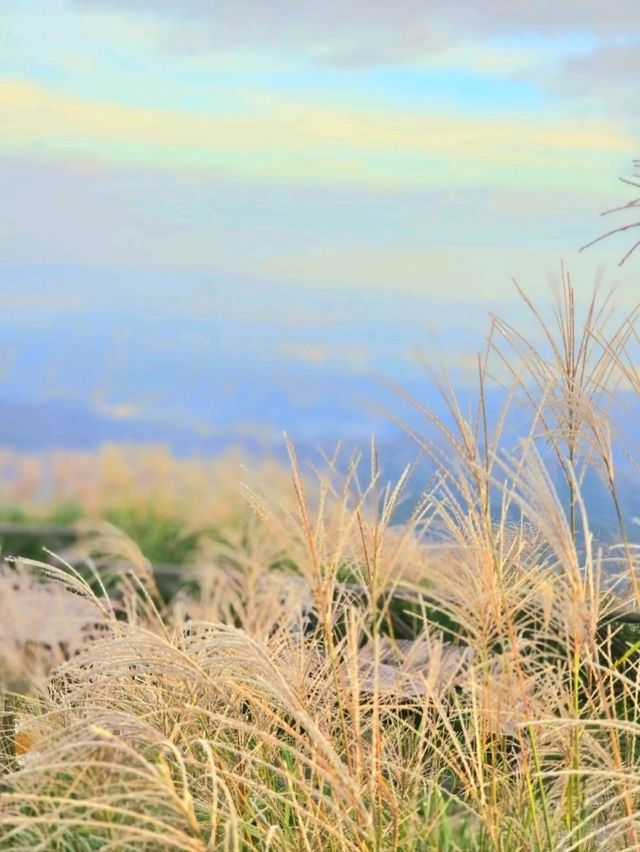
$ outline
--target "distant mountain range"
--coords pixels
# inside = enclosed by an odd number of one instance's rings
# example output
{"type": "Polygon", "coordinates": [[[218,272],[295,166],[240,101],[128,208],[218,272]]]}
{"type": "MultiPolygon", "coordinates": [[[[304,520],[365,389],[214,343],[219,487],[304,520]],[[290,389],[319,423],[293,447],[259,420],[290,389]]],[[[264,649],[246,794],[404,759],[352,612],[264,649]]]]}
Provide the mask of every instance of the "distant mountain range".
{"type": "MultiPolygon", "coordinates": [[[[169,301],[167,294],[177,292],[175,282],[163,281],[74,270],[61,280],[59,301],[52,270],[3,270],[0,266],[0,296],[4,296],[0,324],[0,445],[29,452],[63,448],[92,450],[107,442],[164,443],[177,455],[216,455],[235,445],[255,454],[265,452],[285,457],[283,430],[295,441],[302,456],[311,457],[319,447],[330,453],[338,441],[367,450],[372,434],[377,437],[384,476],[393,480],[420,452],[392,418],[408,420],[416,430],[433,434],[425,418],[391,384],[411,393],[425,406],[443,415],[444,407],[435,386],[409,351],[421,350],[431,362],[448,364],[466,406],[472,398],[476,365],[472,353],[482,349],[489,307],[427,302],[416,297],[390,298],[389,294],[373,293],[359,296],[336,288],[309,292],[280,285],[266,290],[244,282],[243,287],[195,279],[185,281],[182,301],[169,301]],[[48,300],[42,300],[44,282],[51,282],[48,300]],[[133,288],[128,311],[123,308],[125,296],[133,288]],[[117,308],[109,303],[110,293],[117,293],[117,308]]],[[[623,453],[618,453],[619,480],[627,517],[640,515],[636,473],[623,453]]],[[[614,523],[596,481],[586,486],[604,530],[614,523]]],[[[490,419],[494,420],[505,395],[499,390],[486,393],[490,419]]],[[[415,482],[416,493],[428,482],[428,465],[423,465],[415,482]]],[[[638,402],[631,401],[626,421],[638,423],[638,402]]]]}

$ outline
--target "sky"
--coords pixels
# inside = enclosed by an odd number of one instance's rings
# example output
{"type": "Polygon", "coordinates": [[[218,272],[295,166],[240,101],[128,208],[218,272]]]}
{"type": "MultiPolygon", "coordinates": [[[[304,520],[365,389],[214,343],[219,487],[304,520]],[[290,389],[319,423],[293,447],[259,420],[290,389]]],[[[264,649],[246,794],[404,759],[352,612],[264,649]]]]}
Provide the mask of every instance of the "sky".
{"type": "Polygon", "coordinates": [[[640,18],[635,0],[588,0],[497,2],[428,0],[309,2],[296,0],[3,0],[0,11],[0,289],[5,355],[0,367],[0,398],[42,401],[63,398],[101,412],[175,422],[266,424],[277,429],[314,420],[313,395],[325,400],[314,428],[352,426],[356,407],[338,424],[327,413],[336,392],[352,395],[360,377],[383,371],[408,376],[413,349],[454,363],[482,342],[488,310],[515,311],[513,277],[533,296],[545,296],[562,260],[572,272],[579,295],[586,297],[598,275],[621,283],[620,298],[631,302],[639,265],[616,269],[629,243],[615,238],[578,255],[578,248],[607,226],[598,214],[629,199],[629,190],[617,181],[639,153],[640,123],[636,83],[640,69],[640,18]],[[306,421],[281,395],[293,383],[306,402],[306,421]]]}

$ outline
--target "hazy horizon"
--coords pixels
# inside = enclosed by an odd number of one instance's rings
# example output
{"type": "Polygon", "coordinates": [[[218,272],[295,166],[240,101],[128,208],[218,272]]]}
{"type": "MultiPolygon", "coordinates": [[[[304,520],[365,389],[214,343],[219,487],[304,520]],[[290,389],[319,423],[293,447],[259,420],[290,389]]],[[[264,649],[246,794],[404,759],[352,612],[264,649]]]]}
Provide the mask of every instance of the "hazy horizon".
{"type": "Polygon", "coordinates": [[[368,2],[247,4],[186,2],[179,15],[162,1],[27,0],[5,3],[0,11],[0,189],[1,400],[28,406],[0,428],[0,444],[34,445],[48,427],[51,443],[117,434],[138,438],[184,431],[199,435],[260,433],[278,437],[284,428],[301,441],[388,434],[383,378],[429,393],[414,353],[451,368],[462,384],[473,371],[473,353],[482,347],[491,310],[526,323],[511,279],[543,302],[564,261],[583,300],[598,279],[621,282],[618,298],[625,305],[634,301],[634,266],[616,268],[625,240],[614,238],[579,255],[579,247],[604,229],[598,213],[629,199],[616,177],[629,173],[640,124],[633,108],[639,34],[629,29],[630,2],[615,0],[604,19],[597,3],[584,3],[579,13],[562,4],[552,10],[530,0],[514,11],[505,3],[488,10],[473,0],[457,6],[404,0],[386,7],[368,2]],[[54,410],[71,421],[68,429],[44,425],[54,410]]]}

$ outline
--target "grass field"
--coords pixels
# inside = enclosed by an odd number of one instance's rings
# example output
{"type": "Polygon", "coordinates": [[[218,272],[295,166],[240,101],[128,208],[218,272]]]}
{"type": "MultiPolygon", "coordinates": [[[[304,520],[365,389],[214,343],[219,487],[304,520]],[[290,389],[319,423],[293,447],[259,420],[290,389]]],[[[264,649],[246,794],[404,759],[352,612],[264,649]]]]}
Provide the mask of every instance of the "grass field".
{"type": "Polygon", "coordinates": [[[468,412],[443,380],[451,417],[445,422],[424,410],[424,431],[411,431],[438,471],[405,525],[391,523],[412,474],[386,487],[372,446],[368,482],[361,482],[361,462],[304,472],[290,444],[291,469],[259,468],[239,492],[227,468],[172,461],[166,453],[107,450],[100,459],[61,454],[49,465],[52,511],[43,502],[43,472],[36,461],[5,457],[14,474],[4,498],[9,521],[88,519],[79,543],[59,542],[62,559],[8,561],[0,574],[3,702],[0,849],[59,850],[615,850],[640,848],[640,584],[637,549],[630,544],[616,489],[611,412],[620,383],[640,394],[634,315],[618,317],[604,296],[578,316],[568,280],[549,323],[530,305],[544,345],[535,349],[504,319],[493,319],[486,353],[478,359],[477,406],[468,412]],[[589,471],[597,473],[621,523],[616,541],[595,541],[581,488],[589,471]],[[483,400],[495,374],[509,387],[503,414],[490,418],[483,400]],[[152,567],[157,561],[189,565],[168,584],[152,567]],[[517,443],[503,440],[513,416],[528,425],[517,443]],[[554,487],[554,469],[562,474],[563,488],[554,487]]]}

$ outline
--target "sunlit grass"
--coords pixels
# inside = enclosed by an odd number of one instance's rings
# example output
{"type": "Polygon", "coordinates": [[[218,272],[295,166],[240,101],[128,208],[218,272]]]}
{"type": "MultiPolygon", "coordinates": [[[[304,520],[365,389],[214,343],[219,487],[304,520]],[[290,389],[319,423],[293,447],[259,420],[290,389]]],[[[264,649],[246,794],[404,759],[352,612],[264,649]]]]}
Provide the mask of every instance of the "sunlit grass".
{"type": "MultiPolygon", "coordinates": [[[[150,564],[157,558],[109,526],[94,530],[84,564],[18,562],[3,569],[1,600],[21,609],[20,619],[1,618],[4,701],[0,806],[0,849],[352,850],[588,850],[640,848],[640,643],[636,549],[628,541],[621,512],[618,544],[595,541],[581,491],[587,469],[597,470],[614,505],[617,499],[609,413],[618,376],[635,380],[632,325],[612,320],[596,298],[581,325],[567,281],[554,323],[542,321],[549,352],[534,351],[507,322],[495,320],[486,355],[479,359],[478,405],[468,413],[449,386],[442,384],[451,415],[446,421],[425,410],[424,430],[408,426],[438,472],[406,524],[392,524],[412,472],[386,488],[373,450],[369,481],[363,485],[358,458],[344,468],[329,462],[314,478],[303,473],[292,444],[288,486],[279,473],[262,478],[263,488],[243,487],[246,502],[217,506],[215,491],[204,502],[199,468],[193,464],[196,500],[190,505],[167,461],[162,488],[154,479],[157,517],[222,532],[193,549],[189,581],[160,595],[150,564]],[[493,364],[509,365],[512,381],[503,411],[494,416],[484,404],[493,364]],[[512,408],[529,412],[530,433],[518,443],[504,441],[512,408]],[[561,471],[566,499],[554,488],[553,464],[561,471]],[[52,616],[67,605],[67,622],[52,616]]],[[[146,505],[145,488],[110,452],[103,471],[111,486],[94,486],[83,512],[132,511],[146,505]]]]}

